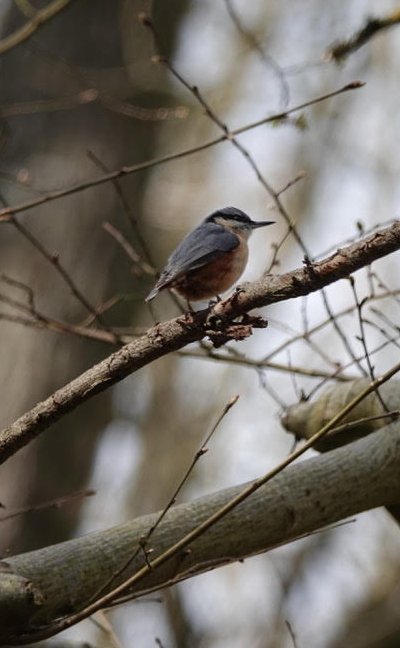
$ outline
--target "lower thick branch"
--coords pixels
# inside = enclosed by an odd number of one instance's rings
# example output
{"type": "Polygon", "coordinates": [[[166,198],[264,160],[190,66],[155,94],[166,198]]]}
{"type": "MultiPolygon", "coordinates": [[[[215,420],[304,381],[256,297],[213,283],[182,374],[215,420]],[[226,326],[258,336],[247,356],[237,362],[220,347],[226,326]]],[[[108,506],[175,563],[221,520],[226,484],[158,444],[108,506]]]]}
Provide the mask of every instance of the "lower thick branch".
{"type": "MultiPolygon", "coordinates": [[[[174,556],[167,562],[149,572],[131,591],[137,597],[151,589],[158,588],[238,559],[262,552],[359,512],[382,505],[394,504],[400,501],[400,423],[394,423],[379,431],[350,445],[289,467],[255,493],[191,544],[188,549],[174,556]]],[[[159,516],[150,515],[108,530],[11,558],[5,560],[6,582],[13,573],[17,582],[30,583],[30,590],[13,591],[14,611],[12,619],[7,615],[7,594],[3,590],[0,570],[0,641],[4,643],[26,643],[54,634],[60,630],[57,619],[78,611],[107,584],[109,590],[146,564],[144,552],[140,552],[125,570],[120,571],[134,554],[140,540],[159,516]],[[32,589],[37,595],[32,599],[32,589]]],[[[243,490],[243,485],[171,509],[153,535],[147,547],[153,558],[171,546],[243,490]]]]}

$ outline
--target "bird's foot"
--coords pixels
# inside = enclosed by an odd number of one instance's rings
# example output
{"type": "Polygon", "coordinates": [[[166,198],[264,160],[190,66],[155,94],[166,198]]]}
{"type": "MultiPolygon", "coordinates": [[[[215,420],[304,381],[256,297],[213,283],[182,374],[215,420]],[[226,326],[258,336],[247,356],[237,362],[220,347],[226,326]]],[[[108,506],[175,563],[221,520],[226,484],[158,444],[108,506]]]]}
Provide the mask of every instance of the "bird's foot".
{"type": "Polygon", "coordinates": [[[210,300],[209,300],[208,304],[208,308],[210,308],[214,306],[222,301],[222,299],[220,295],[215,295],[215,297],[210,300]]]}

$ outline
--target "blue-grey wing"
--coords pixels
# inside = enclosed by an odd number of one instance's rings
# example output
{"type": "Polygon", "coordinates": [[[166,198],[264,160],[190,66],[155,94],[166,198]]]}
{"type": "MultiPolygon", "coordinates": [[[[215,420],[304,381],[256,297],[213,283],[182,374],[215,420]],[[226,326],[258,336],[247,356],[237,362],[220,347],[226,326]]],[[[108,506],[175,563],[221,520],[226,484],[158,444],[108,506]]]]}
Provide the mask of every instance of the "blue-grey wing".
{"type": "Polygon", "coordinates": [[[183,274],[190,271],[197,269],[215,260],[221,255],[234,249],[239,245],[239,238],[229,230],[218,224],[210,222],[201,224],[185,237],[169,258],[160,280],[164,285],[173,281],[183,274]]]}

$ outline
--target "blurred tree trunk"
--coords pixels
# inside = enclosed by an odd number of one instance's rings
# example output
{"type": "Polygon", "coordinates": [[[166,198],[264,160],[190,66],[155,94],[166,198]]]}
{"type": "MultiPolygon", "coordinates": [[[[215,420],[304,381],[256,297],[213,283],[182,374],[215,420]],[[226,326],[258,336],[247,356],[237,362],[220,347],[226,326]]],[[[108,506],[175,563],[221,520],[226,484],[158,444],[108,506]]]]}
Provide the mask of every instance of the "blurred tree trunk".
{"type": "MultiPolygon", "coordinates": [[[[132,119],[108,109],[99,101],[68,109],[68,98],[90,90],[105,95],[151,107],[160,102],[160,96],[169,86],[164,79],[157,90],[146,87],[145,77],[136,78],[127,70],[126,43],[128,24],[132,59],[146,72],[150,64],[151,46],[148,35],[136,19],[145,5],[138,0],[116,2],[83,0],[69,6],[27,41],[2,57],[0,71],[2,81],[1,104],[65,98],[66,109],[11,116],[2,120],[3,143],[1,171],[6,175],[1,192],[4,201],[12,205],[36,195],[35,190],[46,191],[70,185],[100,172],[86,154],[90,149],[111,169],[151,157],[158,122],[132,119]]],[[[129,261],[102,228],[102,223],[109,219],[132,240],[132,233],[112,185],[107,184],[27,212],[17,217],[51,252],[57,254],[76,284],[91,304],[96,305],[114,293],[145,291],[129,274],[129,261]]],[[[51,431],[14,457],[3,469],[1,477],[2,503],[9,508],[26,506],[67,494],[85,486],[91,469],[93,452],[101,432],[112,417],[111,394],[109,390],[53,427],[51,431]]],[[[0,374],[2,400],[1,425],[7,424],[31,406],[105,355],[109,350],[100,345],[2,322],[2,359],[0,374]]],[[[37,307],[47,314],[69,321],[81,321],[89,314],[74,298],[53,267],[11,225],[2,225],[1,250],[1,271],[33,288],[37,307]]],[[[2,551],[18,552],[66,539],[73,531],[81,502],[56,509],[31,513],[2,525],[2,551]]],[[[125,180],[124,187],[136,216],[140,216],[146,176],[142,175],[125,180]]],[[[111,324],[128,322],[136,313],[123,306],[115,314],[103,318],[111,324]]],[[[180,13],[171,12],[168,27],[172,48],[180,13]]],[[[17,8],[9,8],[7,34],[19,24],[17,8]]]]}

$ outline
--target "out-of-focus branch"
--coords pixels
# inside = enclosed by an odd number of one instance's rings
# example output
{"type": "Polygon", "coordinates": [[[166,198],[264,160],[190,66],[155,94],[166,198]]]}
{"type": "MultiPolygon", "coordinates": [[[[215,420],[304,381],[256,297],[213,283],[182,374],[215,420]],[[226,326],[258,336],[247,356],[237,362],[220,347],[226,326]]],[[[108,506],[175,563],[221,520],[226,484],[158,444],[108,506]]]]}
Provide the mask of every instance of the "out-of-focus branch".
{"type": "MultiPolygon", "coordinates": [[[[256,359],[250,358],[239,352],[231,346],[228,350],[230,355],[218,353],[209,345],[202,343],[200,351],[179,351],[180,355],[201,359],[234,364],[251,368],[261,372],[267,370],[287,372],[317,378],[323,378],[324,382],[331,380],[345,383],[358,377],[344,372],[354,365],[352,361],[344,365],[336,363],[330,372],[319,369],[314,370],[301,366],[276,362],[270,360],[281,351],[300,340],[309,344],[311,349],[319,353],[319,348],[310,339],[313,334],[327,326],[331,321],[326,319],[304,333],[297,334],[271,351],[264,357],[256,359]]],[[[32,300],[27,304],[0,293],[0,301],[10,306],[16,310],[17,314],[12,313],[0,312],[0,321],[5,321],[40,330],[49,330],[63,334],[67,334],[90,340],[98,341],[116,347],[127,344],[145,333],[147,328],[142,327],[134,328],[115,328],[109,333],[104,330],[90,327],[90,320],[78,325],[52,318],[39,311],[32,300]]],[[[397,336],[386,336],[386,341],[375,346],[369,351],[370,358],[389,344],[397,344],[398,332],[396,328],[397,336]]],[[[104,312],[124,298],[116,295],[95,308],[98,313],[104,312]]],[[[363,303],[385,299],[398,291],[387,291],[364,298],[363,303]]],[[[336,318],[353,312],[356,307],[353,305],[334,314],[336,318]]],[[[11,284],[21,282],[15,282],[10,278],[0,273],[0,279],[11,284]]],[[[371,311],[378,317],[384,317],[380,311],[371,307],[371,311]]],[[[362,362],[366,356],[362,354],[357,357],[357,361],[362,362]]],[[[312,391],[319,389],[322,385],[317,385],[312,391]]],[[[22,286],[29,290],[28,286],[22,286]]]]}
{"type": "Polygon", "coordinates": [[[72,294],[78,301],[93,317],[96,322],[109,333],[112,334],[111,330],[103,321],[101,316],[97,313],[95,308],[88,300],[76,284],[67,270],[61,262],[58,254],[50,253],[37,237],[23,225],[11,214],[10,221],[16,229],[39,253],[56,271],[70,290],[72,294]]]}
{"type": "Polygon", "coordinates": [[[122,101],[109,95],[107,97],[95,88],[89,87],[75,94],[57,98],[18,102],[6,104],[0,104],[0,117],[14,117],[31,114],[53,112],[63,110],[70,110],[80,106],[97,103],[106,109],[142,121],[160,121],[173,118],[180,119],[184,119],[187,115],[188,110],[181,106],[174,108],[161,107],[152,109],[136,105],[122,101]]]}
{"type": "MultiPolygon", "coordinates": [[[[392,379],[377,389],[355,407],[343,420],[341,425],[334,428],[323,438],[317,441],[313,447],[321,452],[345,445],[386,425],[399,417],[400,399],[400,381],[392,379]],[[383,410],[381,403],[382,397],[387,405],[388,411],[383,410]]],[[[364,378],[345,384],[331,384],[317,399],[298,403],[290,406],[282,417],[281,422],[288,431],[293,433],[297,440],[309,440],[330,417],[347,404],[369,384],[369,380],[364,378]]]]}
{"type": "Polygon", "coordinates": [[[267,52],[254,34],[247,28],[245,26],[232,4],[231,0],[225,0],[225,4],[228,14],[240,35],[249,45],[252,50],[257,53],[260,58],[266,65],[272,69],[278,80],[280,85],[280,107],[286,107],[289,100],[289,85],[282,69],[272,56],[267,52]]]}
{"type": "Polygon", "coordinates": [[[358,50],[373,38],[379,32],[394,26],[400,23],[400,9],[397,9],[383,18],[368,18],[364,26],[347,40],[339,41],[330,46],[324,57],[329,61],[333,60],[337,63],[344,61],[348,56],[358,50]]]}
{"type": "Polygon", "coordinates": [[[225,363],[248,367],[258,370],[266,369],[280,371],[287,373],[291,373],[309,377],[320,378],[332,378],[342,382],[346,382],[356,379],[355,375],[338,374],[336,377],[333,373],[326,370],[318,369],[275,362],[271,362],[248,358],[245,355],[241,356],[222,354],[211,350],[207,353],[200,351],[186,351],[180,352],[182,357],[188,357],[225,363]]]}
{"type": "Polygon", "coordinates": [[[4,514],[0,514],[0,522],[3,522],[15,517],[38,511],[45,510],[51,508],[59,508],[64,505],[77,500],[80,499],[95,495],[97,493],[92,489],[84,489],[86,490],[79,491],[50,500],[38,503],[38,504],[17,509],[7,510],[4,514]]]}
{"type": "Polygon", "coordinates": [[[25,23],[22,27],[18,29],[8,36],[0,41],[0,55],[15,47],[24,41],[25,41],[45,23],[52,18],[73,1],[71,0],[55,0],[41,10],[36,11],[31,19],[25,23]]]}
{"type": "MultiPolygon", "coordinates": [[[[145,577],[130,590],[132,598],[227,563],[265,551],[367,509],[395,503],[400,497],[400,475],[398,468],[400,457],[399,425],[395,423],[351,445],[291,466],[255,492],[238,507],[190,544],[190,550],[181,552],[161,567],[149,571],[145,577]]],[[[0,579],[0,615],[12,596],[14,617],[5,616],[0,629],[0,641],[22,645],[58,632],[58,619],[82,607],[105,582],[110,581],[132,554],[132,549],[157,520],[157,514],[139,518],[121,526],[2,561],[5,569],[0,579]]],[[[152,538],[152,556],[158,556],[220,509],[251,484],[228,489],[187,504],[178,505],[169,510],[163,522],[152,538]]],[[[139,553],[127,570],[117,576],[120,583],[143,567],[146,558],[139,553]]]]}
{"type": "Polygon", "coordinates": [[[336,90],[300,104],[283,112],[271,115],[233,130],[228,134],[224,134],[218,137],[181,151],[165,155],[157,158],[109,172],[99,177],[70,186],[63,189],[51,192],[20,204],[0,209],[0,221],[8,221],[11,214],[16,214],[75,193],[109,182],[113,181],[128,175],[198,153],[228,140],[233,136],[241,134],[269,123],[284,121],[290,114],[311,106],[346,92],[361,88],[365,84],[359,81],[355,81],[336,90]]]}
{"type": "MultiPolygon", "coordinates": [[[[136,238],[141,246],[141,250],[145,258],[144,260],[134,251],[132,245],[127,242],[122,235],[114,226],[108,223],[102,226],[122,245],[124,250],[142,271],[153,276],[156,274],[152,257],[145,240],[142,235],[136,216],[130,205],[118,180],[114,180],[113,184],[117,195],[127,219],[132,228],[136,238]]],[[[88,151],[88,157],[100,168],[103,173],[108,173],[109,170],[101,159],[96,156],[92,151],[88,151]]]]}
{"type": "Polygon", "coordinates": [[[314,292],[348,275],[380,258],[400,249],[400,221],[396,221],[391,225],[337,252],[326,259],[282,275],[268,275],[256,282],[244,285],[230,297],[207,309],[192,313],[188,313],[150,328],[146,334],[131,342],[88,370],[37,405],[0,433],[0,464],[56,421],[85,401],[151,362],[192,342],[201,340],[208,336],[217,347],[231,339],[240,340],[252,334],[252,325],[259,326],[260,318],[250,318],[246,315],[251,309],[294,298],[314,292]]]}

